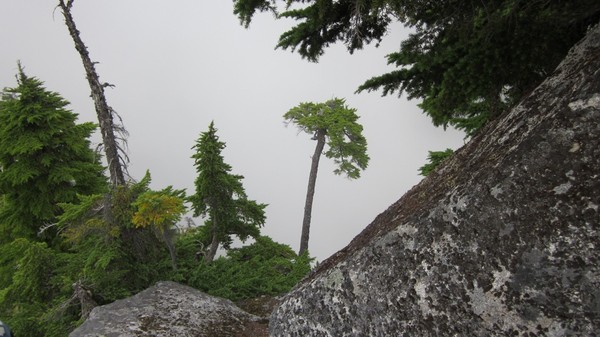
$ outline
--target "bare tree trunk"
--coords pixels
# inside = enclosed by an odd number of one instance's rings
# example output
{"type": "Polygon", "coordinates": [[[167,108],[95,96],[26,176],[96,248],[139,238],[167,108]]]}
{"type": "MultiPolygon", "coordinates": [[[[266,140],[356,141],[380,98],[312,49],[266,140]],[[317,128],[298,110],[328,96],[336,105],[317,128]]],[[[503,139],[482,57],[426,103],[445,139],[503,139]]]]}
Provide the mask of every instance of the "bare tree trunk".
{"type": "Polygon", "coordinates": [[[174,231],[172,228],[168,228],[163,231],[162,232],[162,238],[166,245],[168,249],[170,255],[172,268],[176,273],[177,269],[177,262],[176,249],[174,239],[174,231]]]}
{"type": "Polygon", "coordinates": [[[74,298],[78,299],[80,303],[81,307],[81,318],[87,319],[89,315],[93,308],[94,308],[98,305],[93,298],[91,292],[88,288],[84,286],[81,279],[73,284],[74,294],[74,298]]]}
{"type": "Polygon", "coordinates": [[[219,244],[218,237],[217,228],[215,220],[213,219],[212,235],[212,239],[210,247],[208,252],[205,256],[205,262],[210,263],[213,261],[218,249],[219,244]]]}
{"type": "Polygon", "coordinates": [[[59,6],[61,9],[70,34],[81,57],[91,91],[91,96],[94,102],[98,118],[101,133],[112,186],[122,185],[125,184],[124,167],[123,159],[119,153],[119,147],[115,133],[115,127],[113,119],[113,112],[112,108],[108,106],[104,92],[104,87],[109,85],[107,83],[101,84],[93,63],[90,58],[88,51],[80,36],[70,11],[74,0],[67,0],[67,3],[63,0],[59,0],[59,6]]]}
{"type": "Polygon", "coordinates": [[[311,170],[309,175],[309,179],[305,205],[304,214],[300,244],[299,255],[305,253],[308,249],[308,245],[310,228],[312,208],[313,201],[319,161],[325,144],[325,130],[318,130],[313,139],[317,140],[317,144],[312,159],[311,170]]]}

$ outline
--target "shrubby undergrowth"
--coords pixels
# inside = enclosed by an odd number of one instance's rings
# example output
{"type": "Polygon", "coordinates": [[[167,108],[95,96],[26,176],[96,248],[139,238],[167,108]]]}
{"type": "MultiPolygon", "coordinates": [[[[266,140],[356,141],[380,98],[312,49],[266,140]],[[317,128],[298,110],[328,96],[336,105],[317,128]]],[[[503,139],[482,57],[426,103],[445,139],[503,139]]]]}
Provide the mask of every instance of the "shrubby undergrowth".
{"type": "Polygon", "coordinates": [[[226,298],[234,301],[266,295],[279,295],[288,291],[310,271],[310,264],[311,260],[307,254],[299,256],[287,245],[278,243],[266,236],[261,236],[257,238],[255,243],[239,248],[234,248],[228,251],[225,256],[221,256],[210,263],[206,263],[201,259],[197,259],[193,247],[194,234],[183,236],[179,243],[179,247],[181,265],[185,265],[177,275],[179,281],[212,295],[226,298]]]}
{"type": "MultiPolygon", "coordinates": [[[[84,320],[94,307],[133,295],[162,280],[175,280],[212,294],[234,300],[283,293],[291,289],[310,269],[310,260],[307,255],[299,257],[287,246],[260,235],[259,225],[264,221],[263,204],[253,208],[251,215],[259,220],[249,233],[244,226],[246,218],[234,219],[239,207],[224,211],[213,205],[215,212],[204,225],[184,232],[176,232],[175,225],[186,211],[185,202],[189,199],[183,191],[170,187],[160,190],[151,190],[149,172],[143,179],[109,187],[97,153],[92,150],[88,139],[95,126],[90,123],[79,125],[75,123],[77,115],[66,109],[67,103],[59,94],[47,91],[39,80],[27,77],[19,66],[18,87],[4,90],[0,102],[0,222],[0,319],[9,325],[16,336],[39,337],[64,337],[84,320]],[[204,258],[215,239],[227,250],[227,254],[211,262],[204,258]],[[241,248],[230,249],[231,235],[256,238],[254,243],[241,248]],[[233,223],[237,226],[224,226],[233,223]]],[[[226,205],[243,206],[246,211],[256,203],[246,200],[241,185],[241,176],[225,175],[242,198],[243,203],[234,200],[226,205]]]]}

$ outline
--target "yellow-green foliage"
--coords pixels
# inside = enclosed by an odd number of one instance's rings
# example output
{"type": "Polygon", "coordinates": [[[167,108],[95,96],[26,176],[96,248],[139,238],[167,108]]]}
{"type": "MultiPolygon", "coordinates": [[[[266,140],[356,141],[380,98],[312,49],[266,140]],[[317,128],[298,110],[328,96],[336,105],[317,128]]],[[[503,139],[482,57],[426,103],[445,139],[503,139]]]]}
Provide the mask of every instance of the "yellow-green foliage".
{"type": "Polygon", "coordinates": [[[147,191],[139,196],[133,204],[134,208],[136,209],[132,219],[133,224],[138,228],[145,228],[149,226],[154,226],[162,233],[180,219],[185,210],[182,199],[178,197],[164,193],[163,191],[147,191]]]}

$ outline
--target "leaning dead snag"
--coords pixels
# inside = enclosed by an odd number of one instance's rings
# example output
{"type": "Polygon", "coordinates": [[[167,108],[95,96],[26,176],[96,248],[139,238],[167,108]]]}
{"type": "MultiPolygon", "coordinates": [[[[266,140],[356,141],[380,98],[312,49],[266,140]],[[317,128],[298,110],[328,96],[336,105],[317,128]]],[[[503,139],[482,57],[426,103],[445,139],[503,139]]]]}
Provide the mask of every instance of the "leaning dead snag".
{"type": "Polygon", "coordinates": [[[91,96],[93,100],[98,119],[110,175],[111,186],[125,185],[125,170],[128,159],[124,151],[120,146],[118,140],[125,142],[126,131],[123,127],[114,123],[114,117],[116,113],[107,103],[104,91],[104,88],[111,85],[107,83],[101,83],[98,75],[95,69],[95,63],[91,61],[88,51],[80,36],[71,13],[71,10],[74,0],[60,0],[58,5],[61,9],[67,26],[76,48],[81,57],[91,91],[91,96]]]}

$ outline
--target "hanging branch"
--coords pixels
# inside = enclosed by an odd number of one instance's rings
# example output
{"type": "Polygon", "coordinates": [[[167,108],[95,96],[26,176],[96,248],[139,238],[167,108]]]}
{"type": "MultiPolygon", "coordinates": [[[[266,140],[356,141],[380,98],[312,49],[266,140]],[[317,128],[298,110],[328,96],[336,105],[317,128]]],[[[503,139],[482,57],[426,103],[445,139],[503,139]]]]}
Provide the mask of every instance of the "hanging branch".
{"type": "Polygon", "coordinates": [[[70,34],[81,57],[91,91],[91,96],[93,100],[97,114],[102,137],[104,150],[109,169],[111,184],[113,187],[125,184],[125,175],[128,158],[123,148],[119,145],[117,140],[120,139],[126,144],[125,140],[127,133],[123,127],[114,123],[114,116],[120,119],[113,109],[108,105],[105,97],[104,88],[112,85],[100,82],[99,77],[95,69],[95,63],[91,61],[87,48],[83,42],[77,29],[71,13],[71,10],[74,0],[59,0],[59,6],[61,9],[70,34]]]}

